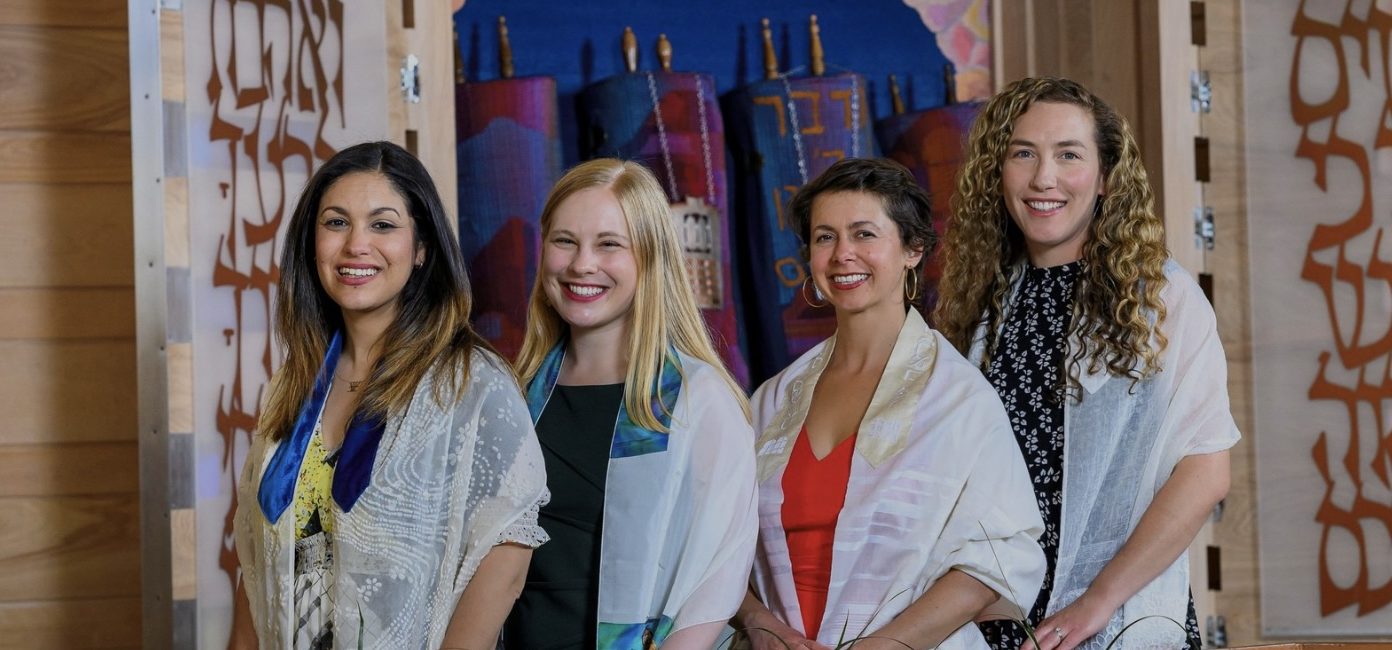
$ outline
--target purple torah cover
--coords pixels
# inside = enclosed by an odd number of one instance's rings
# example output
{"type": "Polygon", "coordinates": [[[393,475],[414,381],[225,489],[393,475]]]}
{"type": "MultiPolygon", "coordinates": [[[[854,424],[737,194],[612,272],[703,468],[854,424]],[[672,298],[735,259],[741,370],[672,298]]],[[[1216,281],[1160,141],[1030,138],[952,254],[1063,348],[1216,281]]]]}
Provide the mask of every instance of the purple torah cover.
{"type": "MultiPolygon", "coordinates": [[[[940,239],[944,234],[950,210],[950,199],[955,189],[957,175],[964,160],[966,140],[971,126],[982,106],[980,101],[946,106],[889,117],[878,122],[876,129],[885,156],[905,165],[913,174],[920,185],[931,194],[934,227],[940,239]]],[[[924,266],[919,304],[925,315],[930,315],[936,303],[941,272],[938,256],[932,254],[924,266]]]]}
{"type": "Polygon", "coordinates": [[[736,168],[736,221],[741,225],[738,254],[745,283],[745,312],[754,376],[759,381],[772,375],[835,331],[834,312],[828,307],[813,308],[804,297],[803,286],[808,276],[798,235],[785,215],[787,203],[797,189],[843,158],[876,156],[876,143],[872,133],[864,79],[853,72],[821,77],[783,78],[759,82],[732,92],[723,99],[731,134],[731,148],[736,168]]]}
{"type": "Polygon", "coordinates": [[[736,284],[732,271],[731,236],[727,191],[724,128],[712,76],[699,73],[638,72],[619,75],[587,86],[577,97],[577,119],[581,133],[580,154],[583,158],[614,157],[638,161],[651,169],[667,193],[681,241],[688,274],[703,316],[725,364],[740,383],[749,386],[749,369],[743,353],[743,339],[737,311],[736,284]]]}
{"type": "Polygon", "coordinates": [[[519,351],[525,331],[527,304],[538,265],[540,215],[547,193],[560,175],[561,160],[555,80],[541,76],[459,84],[456,88],[456,115],[460,245],[469,269],[474,301],[474,326],[510,361],[519,351]]]}

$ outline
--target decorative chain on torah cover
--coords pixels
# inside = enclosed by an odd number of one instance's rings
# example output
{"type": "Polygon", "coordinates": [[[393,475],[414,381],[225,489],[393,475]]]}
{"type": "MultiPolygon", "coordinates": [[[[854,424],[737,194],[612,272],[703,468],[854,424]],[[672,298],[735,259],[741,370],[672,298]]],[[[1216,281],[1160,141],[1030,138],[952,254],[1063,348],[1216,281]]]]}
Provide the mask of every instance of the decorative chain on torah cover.
{"type": "MultiPolygon", "coordinates": [[[[955,189],[958,171],[964,162],[965,143],[972,123],[982,107],[980,101],[946,106],[888,117],[877,123],[876,130],[885,155],[908,168],[922,187],[930,193],[933,215],[933,226],[940,240],[944,236],[950,211],[950,199],[955,189]]],[[[932,254],[924,265],[919,306],[926,317],[931,315],[937,300],[941,269],[937,254],[932,254]]]]}
{"type": "Polygon", "coordinates": [[[527,303],[538,266],[539,219],[546,196],[560,174],[561,158],[555,80],[541,76],[457,84],[456,107],[460,245],[469,269],[474,299],[474,326],[510,360],[519,352],[525,330],[527,303]]]}
{"type": "Polygon", "coordinates": [[[803,283],[808,277],[799,239],[785,213],[788,201],[798,188],[844,157],[875,157],[877,147],[871,130],[864,78],[856,73],[843,73],[830,76],[789,78],[784,76],[751,84],[728,94],[723,100],[735,167],[735,220],[740,226],[738,256],[745,281],[744,311],[753,373],[758,381],[773,375],[835,330],[834,313],[830,307],[813,308],[803,297],[803,283]]]}
{"type": "Polygon", "coordinates": [[[708,74],[677,72],[634,72],[620,75],[590,85],[578,96],[577,113],[581,136],[580,151],[583,158],[614,157],[638,161],[650,168],[666,191],[681,242],[688,274],[698,303],[722,359],[739,382],[747,387],[751,378],[745,357],[732,264],[732,246],[727,191],[724,126],[719,108],[713,78],[708,74]]]}

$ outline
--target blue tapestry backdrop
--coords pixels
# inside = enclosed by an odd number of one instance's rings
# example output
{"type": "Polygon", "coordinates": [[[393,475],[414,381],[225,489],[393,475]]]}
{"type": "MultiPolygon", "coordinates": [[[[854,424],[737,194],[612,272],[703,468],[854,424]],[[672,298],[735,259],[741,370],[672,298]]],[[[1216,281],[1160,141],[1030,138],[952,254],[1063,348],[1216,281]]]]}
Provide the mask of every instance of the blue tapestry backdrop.
{"type": "Polygon", "coordinates": [[[948,62],[916,11],[899,0],[808,0],[801,2],[709,0],[702,2],[591,0],[470,0],[454,16],[469,80],[496,79],[498,72],[496,17],[506,15],[517,76],[548,75],[556,78],[564,164],[579,162],[574,96],[586,85],[624,71],[620,38],[625,26],[632,26],[639,42],[639,70],[657,70],[656,40],[664,32],[673,45],[673,70],[713,74],[718,94],[763,79],[759,20],[770,18],[781,72],[809,65],[808,15],[818,15],[828,74],[849,69],[867,78],[869,103],[875,119],[891,114],[887,77],[896,74],[910,111],[944,104],[943,66],[948,62]]]}
{"type": "MultiPolygon", "coordinates": [[[[899,0],[780,2],[583,2],[471,0],[454,16],[467,83],[458,100],[473,103],[474,91],[495,84],[554,83],[556,124],[548,137],[566,167],[593,156],[612,156],[644,162],[663,178],[676,214],[703,236],[682,243],[698,297],[718,350],[739,381],[751,388],[835,331],[831,309],[808,304],[800,291],[808,276],[798,240],[783,214],[783,205],[801,185],[841,158],[879,155],[872,124],[892,113],[888,77],[896,75],[908,111],[932,108],[945,103],[947,60],[917,11],[899,0]],[[499,83],[498,16],[506,16],[515,79],[499,83]],[[765,81],[761,21],[768,17],[779,70],[788,80],[765,81]],[[809,18],[817,15],[826,72],[812,79],[809,18]],[[633,29],[638,45],[638,75],[628,76],[621,45],[625,26],[633,29]],[[662,74],[656,46],[661,33],[671,42],[673,74],[662,74]]],[[[516,173],[478,185],[465,183],[468,168],[496,168],[503,160],[534,168],[542,163],[524,144],[491,140],[460,127],[461,237],[479,234],[476,222],[494,223],[479,208],[504,195],[509,205],[539,205],[546,193],[539,187],[520,187],[516,173]]],[[[486,318],[477,325],[501,350],[510,351],[508,332],[520,332],[532,267],[524,275],[472,257],[470,270],[480,285],[497,285],[512,301],[493,310],[514,318],[486,318]]],[[[509,99],[511,111],[487,112],[487,123],[523,123],[543,106],[527,108],[509,99]]],[[[536,226],[537,210],[522,210],[508,221],[536,226]]],[[[473,247],[502,250],[490,239],[473,247]]],[[[478,112],[473,105],[460,107],[461,117],[478,112]]]]}

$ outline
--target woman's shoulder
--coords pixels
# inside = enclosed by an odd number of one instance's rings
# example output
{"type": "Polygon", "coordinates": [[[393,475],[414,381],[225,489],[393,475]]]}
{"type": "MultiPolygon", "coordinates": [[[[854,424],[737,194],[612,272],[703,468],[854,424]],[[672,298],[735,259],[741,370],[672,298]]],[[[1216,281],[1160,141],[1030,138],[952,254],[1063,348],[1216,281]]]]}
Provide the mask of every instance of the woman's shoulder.
{"type": "Polygon", "coordinates": [[[703,360],[678,351],[677,355],[680,362],[683,385],[683,391],[691,391],[692,396],[698,396],[703,400],[707,399],[733,403],[737,400],[731,387],[725,380],[725,373],[712,364],[703,360]]]}
{"type": "Polygon", "coordinates": [[[955,402],[974,403],[979,402],[988,407],[999,407],[1000,403],[999,396],[996,390],[981,372],[980,368],[965,357],[937,330],[929,329],[936,343],[936,355],[930,384],[930,391],[934,388],[940,391],[949,391],[952,395],[951,400],[955,402]]]}
{"type": "Polygon", "coordinates": [[[760,384],[755,390],[751,399],[756,402],[776,396],[782,393],[782,389],[787,383],[800,377],[813,360],[827,348],[833,339],[829,338],[817,344],[801,355],[787,366],[760,384]]]}
{"type": "Polygon", "coordinates": [[[509,363],[497,353],[487,348],[475,346],[470,355],[470,374],[488,380],[505,379],[511,382],[515,375],[509,363]]]}
{"type": "Polygon", "coordinates": [[[457,398],[453,403],[453,408],[458,408],[485,398],[501,389],[508,394],[515,394],[521,400],[521,392],[510,365],[498,354],[482,346],[475,346],[468,355],[467,374],[463,359],[455,357],[439,361],[418,387],[417,398],[434,400],[436,387],[442,384],[446,387],[459,385],[460,380],[464,382],[457,398]],[[453,373],[453,382],[449,377],[449,373],[453,373]]]}
{"type": "Polygon", "coordinates": [[[1163,268],[1166,285],[1161,289],[1160,299],[1166,310],[1166,320],[1173,321],[1179,319],[1194,320],[1205,323],[1216,320],[1212,307],[1202,289],[1192,274],[1171,257],[1166,262],[1163,268]]]}

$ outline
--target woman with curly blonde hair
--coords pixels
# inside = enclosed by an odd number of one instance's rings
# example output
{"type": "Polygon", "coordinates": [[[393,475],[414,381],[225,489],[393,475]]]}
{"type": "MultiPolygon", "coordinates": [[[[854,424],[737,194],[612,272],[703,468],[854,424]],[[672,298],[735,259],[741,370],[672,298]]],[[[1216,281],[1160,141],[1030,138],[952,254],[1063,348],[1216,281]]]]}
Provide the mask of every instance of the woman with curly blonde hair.
{"type": "MultiPolygon", "coordinates": [[[[1040,649],[1101,648],[1131,622],[1156,617],[1128,631],[1117,647],[1197,647],[1199,638],[1188,588],[1187,548],[1213,506],[1226,495],[1229,479],[1228,452],[1240,436],[1228,408],[1225,361],[1211,308],[1191,277],[1169,257],[1138,148],[1124,119],[1089,90],[1067,79],[1033,78],[1015,82],[988,102],[972,128],[945,241],[944,274],[934,319],[947,339],[981,368],[1000,394],[1031,475],[1046,528],[1043,540],[1049,567],[1044,586],[1028,618],[1040,649]]],[[[993,647],[1035,649],[1021,627],[1007,620],[980,623],[993,647]]]]}

